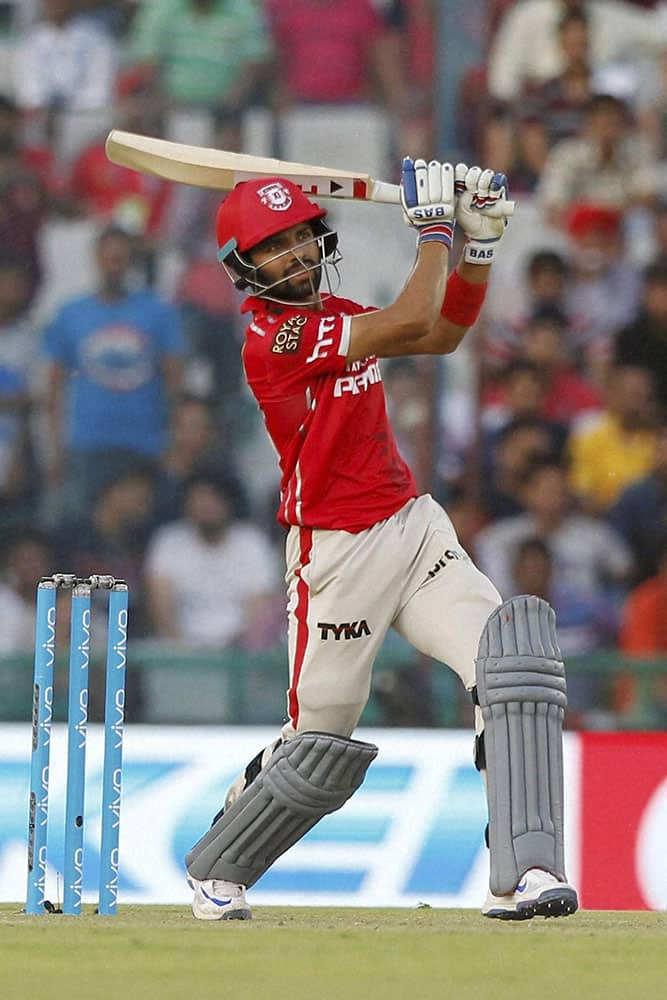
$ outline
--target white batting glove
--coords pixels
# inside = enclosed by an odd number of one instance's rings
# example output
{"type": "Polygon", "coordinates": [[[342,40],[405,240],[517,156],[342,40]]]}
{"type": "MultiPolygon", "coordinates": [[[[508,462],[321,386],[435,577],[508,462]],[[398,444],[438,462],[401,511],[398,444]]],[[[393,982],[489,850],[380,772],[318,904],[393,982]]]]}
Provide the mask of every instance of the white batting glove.
{"type": "Polygon", "coordinates": [[[402,166],[400,193],[402,210],[405,222],[418,230],[417,245],[427,242],[441,242],[451,249],[455,222],[455,205],[454,172],[452,165],[434,160],[427,164],[423,159],[414,160],[405,156],[402,166]]]}
{"type": "Polygon", "coordinates": [[[477,264],[490,264],[494,259],[497,247],[504,234],[508,219],[514,212],[514,202],[507,200],[508,183],[506,176],[490,169],[484,170],[477,166],[470,167],[460,162],[455,168],[456,218],[467,238],[463,253],[465,261],[477,264]]]}

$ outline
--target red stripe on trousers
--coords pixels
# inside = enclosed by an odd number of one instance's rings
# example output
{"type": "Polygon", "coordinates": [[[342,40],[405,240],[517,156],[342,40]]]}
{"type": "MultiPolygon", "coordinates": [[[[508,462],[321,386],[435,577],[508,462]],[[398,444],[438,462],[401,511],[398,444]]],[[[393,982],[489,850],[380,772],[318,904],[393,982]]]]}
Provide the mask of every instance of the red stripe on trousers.
{"type": "Polygon", "coordinates": [[[305,655],[309,633],[308,627],[309,593],[308,585],[302,576],[302,571],[310,562],[312,543],[312,528],[300,528],[300,566],[296,571],[297,581],[297,602],[295,610],[295,616],[297,620],[297,629],[294,664],[292,674],[292,682],[288,695],[288,711],[292,725],[296,730],[299,714],[299,706],[297,692],[297,688],[305,655]]]}

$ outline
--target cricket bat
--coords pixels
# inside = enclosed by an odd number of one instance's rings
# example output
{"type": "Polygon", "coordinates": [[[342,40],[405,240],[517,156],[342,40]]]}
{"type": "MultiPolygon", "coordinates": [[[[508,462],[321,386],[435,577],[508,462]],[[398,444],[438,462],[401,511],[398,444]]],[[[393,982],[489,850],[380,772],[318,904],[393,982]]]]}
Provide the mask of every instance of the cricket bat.
{"type": "Polygon", "coordinates": [[[307,195],[395,204],[399,204],[399,186],[377,180],[365,174],[321,166],[317,166],[178,143],[119,130],[111,130],[106,141],[106,155],[111,162],[167,180],[229,192],[241,181],[258,178],[276,176],[287,178],[301,188],[307,195]]]}

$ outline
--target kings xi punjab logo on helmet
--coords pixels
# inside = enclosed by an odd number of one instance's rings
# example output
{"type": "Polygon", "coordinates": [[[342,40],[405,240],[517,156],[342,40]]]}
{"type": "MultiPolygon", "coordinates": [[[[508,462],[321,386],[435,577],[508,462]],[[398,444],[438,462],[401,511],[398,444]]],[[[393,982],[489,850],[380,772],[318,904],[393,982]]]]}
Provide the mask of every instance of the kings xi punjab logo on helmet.
{"type": "Polygon", "coordinates": [[[263,205],[274,211],[286,211],[292,206],[292,198],[288,189],[279,182],[274,181],[258,189],[257,192],[263,205]]]}

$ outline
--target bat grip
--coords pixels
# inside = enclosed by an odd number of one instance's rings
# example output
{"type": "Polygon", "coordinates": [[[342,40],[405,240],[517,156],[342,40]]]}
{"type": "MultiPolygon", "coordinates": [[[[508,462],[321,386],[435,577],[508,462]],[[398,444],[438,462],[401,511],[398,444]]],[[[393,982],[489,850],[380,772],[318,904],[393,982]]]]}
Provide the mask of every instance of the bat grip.
{"type": "Polygon", "coordinates": [[[380,181],[373,181],[369,195],[368,200],[378,202],[390,204],[400,204],[400,187],[397,185],[380,181]]]}
{"type": "MultiPolygon", "coordinates": [[[[373,181],[368,198],[369,201],[390,204],[400,204],[400,186],[380,181],[373,181]]],[[[484,214],[492,218],[503,217],[510,217],[514,214],[516,201],[510,200],[504,200],[496,206],[486,208],[484,214]]]]}
{"type": "Polygon", "coordinates": [[[512,200],[501,200],[497,205],[485,207],[483,213],[486,216],[490,218],[496,218],[509,217],[513,216],[516,202],[512,200]]]}

